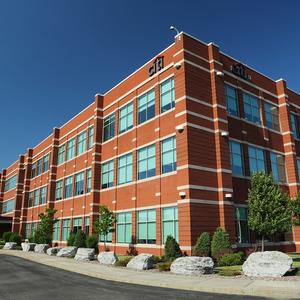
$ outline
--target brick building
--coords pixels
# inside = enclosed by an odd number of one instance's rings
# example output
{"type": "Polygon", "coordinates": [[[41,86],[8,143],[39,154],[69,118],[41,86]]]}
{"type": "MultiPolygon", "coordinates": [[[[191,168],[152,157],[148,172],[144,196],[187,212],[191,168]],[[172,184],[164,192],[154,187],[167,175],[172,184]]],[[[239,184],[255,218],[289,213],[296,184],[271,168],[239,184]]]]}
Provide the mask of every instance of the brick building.
{"type": "MultiPolygon", "coordinates": [[[[7,219],[12,229],[27,237],[34,231],[38,223],[38,215],[48,207],[56,208],[59,221],[54,227],[54,243],[65,244],[71,230],[83,229],[91,234],[93,223],[98,216],[99,204],[105,204],[118,215],[115,230],[107,237],[109,247],[123,254],[132,246],[139,252],[162,253],[165,238],[169,233],[178,240],[182,249],[189,253],[198,235],[204,231],[213,232],[219,225],[227,229],[232,240],[240,247],[251,247],[251,236],[247,227],[247,207],[246,203],[250,174],[258,170],[272,172],[275,180],[293,196],[297,193],[300,182],[300,134],[298,125],[300,114],[300,95],[288,88],[282,79],[275,81],[221,52],[218,46],[212,43],[207,44],[185,33],[179,33],[174,43],[103,95],[97,94],[91,104],[60,128],[54,128],[52,133],[36,146],[20,156],[18,160],[1,172],[0,198],[2,219],[7,219]]],[[[290,233],[270,241],[269,245],[300,252],[300,231],[296,228],[290,233]]]]}

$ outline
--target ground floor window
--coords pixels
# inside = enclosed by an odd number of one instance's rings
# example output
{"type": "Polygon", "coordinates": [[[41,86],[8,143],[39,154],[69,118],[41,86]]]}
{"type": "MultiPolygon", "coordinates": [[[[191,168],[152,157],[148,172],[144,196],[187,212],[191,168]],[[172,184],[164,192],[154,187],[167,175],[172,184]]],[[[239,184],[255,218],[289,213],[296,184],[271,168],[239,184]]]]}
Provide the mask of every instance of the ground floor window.
{"type": "Polygon", "coordinates": [[[249,235],[248,221],[247,214],[248,216],[247,209],[248,208],[241,207],[237,207],[235,211],[235,215],[236,231],[236,239],[238,243],[249,243],[250,240],[249,235]]]}
{"type": "Polygon", "coordinates": [[[90,219],[91,218],[87,217],[86,216],[85,221],[84,227],[85,225],[84,230],[84,231],[86,235],[89,235],[89,229],[90,223],[90,219]]]}
{"type": "Polygon", "coordinates": [[[157,210],[154,209],[150,210],[146,210],[138,211],[137,214],[137,241],[138,243],[149,244],[155,244],[156,242],[156,211],[157,210]]]}
{"type": "Polygon", "coordinates": [[[60,232],[61,222],[60,220],[54,224],[53,233],[53,240],[60,240],[60,232]]]}
{"type": "Polygon", "coordinates": [[[25,238],[28,239],[30,237],[31,233],[31,223],[26,223],[25,226],[25,238]]]}
{"type": "Polygon", "coordinates": [[[106,242],[104,241],[108,242],[112,242],[112,228],[111,231],[105,236],[106,235],[101,234],[100,237],[100,242],[106,242]],[[105,238],[106,237],[106,240],[105,238]]]}
{"type": "Polygon", "coordinates": [[[130,212],[123,212],[125,213],[121,213],[117,214],[117,222],[116,226],[117,230],[117,243],[131,243],[132,237],[132,213],[130,212]]]}
{"type": "Polygon", "coordinates": [[[64,219],[63,222],[62,238],[63,241],[65,241],[69,238],[70,230],[70,219],[64,219]]]}
{"type": "Polygon", "coordinates": [[[38,226],[38,222],[35,222],[31,223],[31,231],[30,235],[33,236],[34,236],[35,232],[36,231],[38,226]]]}
{"type": "Polygon", "coordinates": [[[78,232],[77,231],[81,230],[82,228],[82,218],[74,218],[73,221],[73,232],[74,234],[78,232]]]}
{"type": "Polygon", "coordinates": [[[177,241],[179,240],[178,227],[178,208],[176,207],[168,207],[162,209],[162,227],[163,239],[163,243],[165,243],[167,236],[170,235],[176,239],[177,241]]]}

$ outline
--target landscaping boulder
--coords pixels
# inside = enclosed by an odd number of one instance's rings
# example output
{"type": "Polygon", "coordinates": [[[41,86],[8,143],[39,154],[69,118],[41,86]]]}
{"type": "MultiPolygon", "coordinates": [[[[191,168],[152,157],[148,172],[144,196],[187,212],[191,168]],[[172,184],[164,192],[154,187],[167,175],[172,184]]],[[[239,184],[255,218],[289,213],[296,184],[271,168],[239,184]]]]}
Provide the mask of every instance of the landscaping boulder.
{"type": "Polygon", "coordinates": [[[43,254],[46,253],[46,252],[49,247],[49,245],[47,244],[36,244],[34,248],[34,252],[37,253],[43,254]]]}
{"type": "Polygon", "coordinates": [[[109,252],[100,252],[98,256],[98,260],[100,264],[109,265],[115,265],[115,264],[118,260],[118,258],[115,252],[111,251],[109,252]]]}
{"type": "Polygon", "coordinates": [[[18,243],[10,242],[6,242],[3,248],[5,250],[14,250],[16,248],[17,244],[18,243]]]}
{"type": "Polygon", "coordinates": [[[61,250],[61,247],[51,247],[49,248],[48,248],[46,252],[49,256],[53,256],[57,255],[58,251],[61,250]]]}
{"type": "Polygon", "coordinates": [[[289,256],[281,252],[277,251],[266,251],[264,252],[257,252],[250,254],[246,261],[244,263],[242,267],[243,271],[246,276],[255,277],[281,277],[291,268],[293,261],[289,256]]]}
{"type": "Polygon", "coordinates": [[[132,259],[131,259],[127,265],[127,269],[128,268],[136,270],[147,270],[153,268],[154,261],[153,256],[154,255],[148,254],[141,254],[137,256],[136,256],[132,259]]]}
{"type": "Polygon", "coordinates": [[[212,274],[213,272],[214,263],[212,259],[213,258],[207,257],[189,256],[191,257],[181,257],[176,259],[171,265],[170,270],[172,273],[186,275],[195,275],[212,274]]]}
{"type": "Polygon", "coordinates": [[[74,258],[75,260],[80,261],[87,261],[94,260],[95,258],[95,249],[93,248],[78,248],[78,249],[74,258]]]}
{"type": "Polygon", "coordinates": [[[77,247],[66,247],[62,248],[58,251],[57,256],[58,257],[69,257],[73,258],[76,254],[77,250],[77,247]]]}
{"type": "Polygon", "coordinates": [[[34,249],[36,245],[35,243],[28,243],[24,242],[26,243],[21,243],[22,250],[25,252],[34,251],[34,249]]]}

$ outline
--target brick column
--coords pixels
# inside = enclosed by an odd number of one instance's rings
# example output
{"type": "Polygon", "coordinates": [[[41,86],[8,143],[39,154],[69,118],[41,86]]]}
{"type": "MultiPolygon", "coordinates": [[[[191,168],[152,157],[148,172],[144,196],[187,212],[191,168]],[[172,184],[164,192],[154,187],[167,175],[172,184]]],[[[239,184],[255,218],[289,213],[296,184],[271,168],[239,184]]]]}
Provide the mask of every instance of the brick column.
{"type": "Polygon", "coordinates": [[[0,212],[2,215],[2,203],[4,195],[5,178],[6,176],[6,169],[3,169],[0,177],[0,203],[1,203],[0,208],[0,212]]]}

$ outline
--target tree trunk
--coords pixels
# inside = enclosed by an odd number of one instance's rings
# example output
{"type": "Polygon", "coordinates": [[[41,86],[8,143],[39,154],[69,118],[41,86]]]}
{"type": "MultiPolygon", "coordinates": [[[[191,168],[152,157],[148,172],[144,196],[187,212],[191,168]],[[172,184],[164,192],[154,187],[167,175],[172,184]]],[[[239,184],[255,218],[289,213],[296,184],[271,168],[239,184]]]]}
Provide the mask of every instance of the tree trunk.
{"type": "Polygon", "coordinates": [[[264,236],[262,236],[261,245],[262,248],[261,249],[262,252],[264,252],[264,236]]]}

